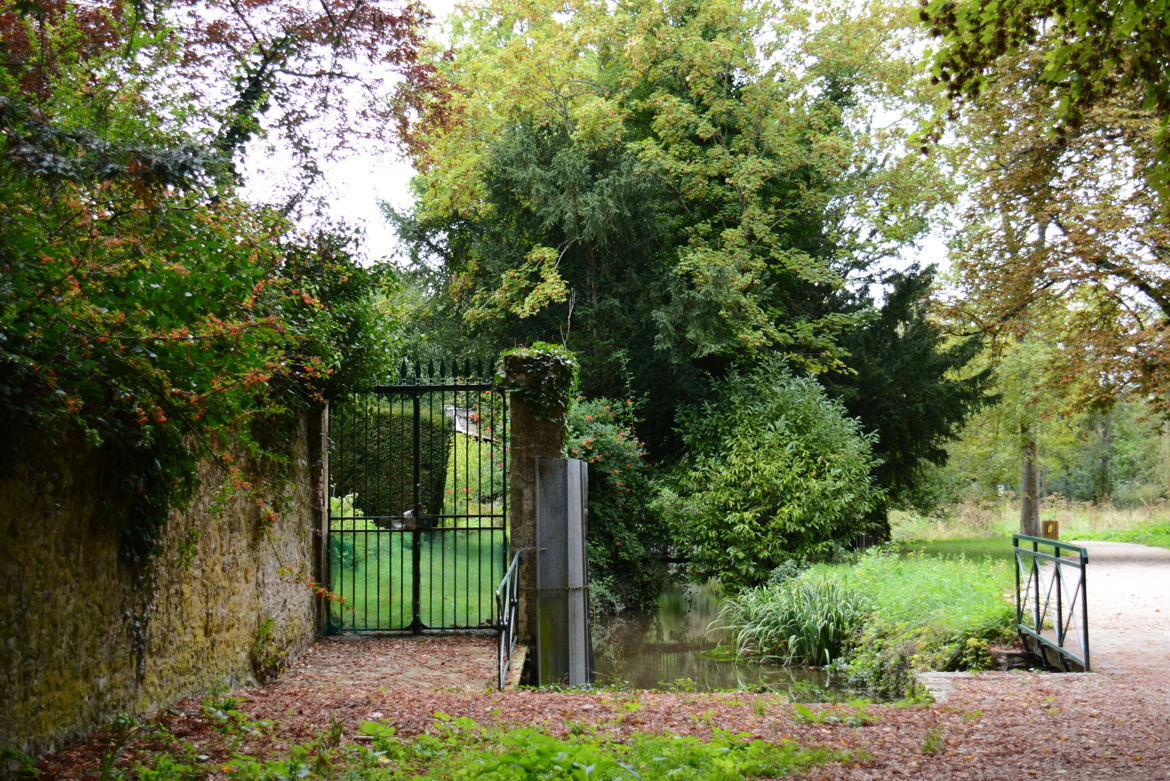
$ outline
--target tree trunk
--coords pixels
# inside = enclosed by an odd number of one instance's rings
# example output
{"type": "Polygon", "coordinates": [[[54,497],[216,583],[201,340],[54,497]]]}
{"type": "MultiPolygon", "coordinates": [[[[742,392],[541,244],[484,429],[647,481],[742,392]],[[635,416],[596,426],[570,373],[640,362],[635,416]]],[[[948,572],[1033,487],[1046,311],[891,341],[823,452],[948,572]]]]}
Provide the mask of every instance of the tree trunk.
{"type": "Polygon", "coordinates": [[[1029,423],[1020,424],[1021,460],[1020,516],[1020,533],[1033,536],[1040,536],[1039,499],[1039,472],[1037,462],[1037,445],[1036,436],[1029,423]]]}
{"type": "Polygon", "coordinates": [[[1102,416],[1101,441],[1101,454],[1099,460],[1096,499],[1097,503],[1107,503],[1111,501],[1113,484],[1112,479],[1112,457],[1113,439],[1112,420],[1113,414],[1111,410],[1102,416]]]}

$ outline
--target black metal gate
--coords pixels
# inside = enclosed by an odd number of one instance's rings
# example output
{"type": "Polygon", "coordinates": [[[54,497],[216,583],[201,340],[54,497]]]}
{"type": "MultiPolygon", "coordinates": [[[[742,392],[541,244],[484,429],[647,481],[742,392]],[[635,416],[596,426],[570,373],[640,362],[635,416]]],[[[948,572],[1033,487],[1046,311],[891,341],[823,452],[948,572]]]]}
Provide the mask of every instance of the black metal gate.
{"type": "Polygon", "coordinates": [[[496,591],[507,566],[508,430],[506,401],[482,370],[467,363],[401,367],[396,384],[377,386],[371,392],[353,395],[331,406],[329,418],[329,501],[328,558],[330,590],[339,598],[331,603],[329,631],[413,631],[495,627],[496,591]]]}

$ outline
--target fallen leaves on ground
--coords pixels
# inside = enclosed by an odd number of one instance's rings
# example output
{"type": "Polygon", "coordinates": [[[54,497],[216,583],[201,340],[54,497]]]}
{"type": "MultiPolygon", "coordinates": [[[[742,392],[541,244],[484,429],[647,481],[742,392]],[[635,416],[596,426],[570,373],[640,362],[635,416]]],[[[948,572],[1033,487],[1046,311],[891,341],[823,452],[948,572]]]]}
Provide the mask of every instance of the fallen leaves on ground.
{"type": "MultiPolygon", "coordinates": [[[[201,698],[187,699],[155,715],[176,737],[196,745],[212,772],[238,752],[264,757],[315,737],[332,724],[341,723],[346,740],[352,740],[365,720],[389,721],[405,737],[433,728],[436,711],[486,724],[538,726],[559,737],[585,725],[617,738],[635,731],[707,736],[715,727],[767,740],[793,739],[805,744],[864,751],[871,758],[850,764],[818,767],[805,777],[819,779],[974,779],[992,781],[1033,777],[1079,779],[1170,779],[1170,682],[1161,674],[1075,675],[996,673],[959,678],[945,702],[927,706],[867,705],[865,724],[851,727],[846,719],[820,721],[801,716],[779,695],[742,692],[674,693],[610,690],[590,693],[525,690],[494,691],[495,638],[482,636],[325,638],[308,651],[276,683],[232,692],[252,719],[269,719],[277,726],[230,746],[208,720],[201,698]]],[[[42,779],[96,779],[114,733],[105,730],[41,760],[42,779]]],[[[153,750],[146,732],[126,742],[120,765],[130,767],[135,757],[153,750]]],[[[845,706],[813,705],[813,713],[845,706]]]]}

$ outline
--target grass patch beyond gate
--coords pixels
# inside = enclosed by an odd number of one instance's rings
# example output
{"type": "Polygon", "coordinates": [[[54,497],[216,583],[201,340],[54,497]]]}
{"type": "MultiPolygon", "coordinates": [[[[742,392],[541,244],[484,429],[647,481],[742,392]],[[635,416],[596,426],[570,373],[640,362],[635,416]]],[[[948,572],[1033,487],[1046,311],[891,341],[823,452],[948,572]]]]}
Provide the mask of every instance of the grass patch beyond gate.
{"type": "MultiPolygon", "coordinates": [[[[332,607],[334,625],[341,628],[361,630],[391,630],[408,628],[412,620],[413,535],[409,532],[381,530],[368,521],[352,521],[353,531],[335,531],[331,535],[332,590],[342,599],[332,607]]],[[[495,614],[494,591],[503,575],[506,537],[504,530],[441,529],[420,532],[420,587],[421,619],[429,627],[471,627],[493,623],[495,614]]]]}

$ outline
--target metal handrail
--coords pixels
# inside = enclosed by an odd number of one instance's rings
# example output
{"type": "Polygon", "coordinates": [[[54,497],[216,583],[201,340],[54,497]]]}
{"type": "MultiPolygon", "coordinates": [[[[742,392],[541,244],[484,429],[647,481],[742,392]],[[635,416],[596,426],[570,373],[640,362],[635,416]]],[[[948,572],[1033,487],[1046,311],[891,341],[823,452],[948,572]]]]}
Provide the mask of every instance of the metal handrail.
{"type": "Polygon", "coordinates": [[[504,688],[517,638],[516,628],[518,615],[519,593],[519,564],[521,553],[517,551],[495,592],[496,608],[496,628],[499,632],[497,654],[497,683],[499,690],[504,688]]]}
{"type": "Polygon", "coordinates": [[[1026,650],[1048,665],[1065,670],[1076,668],[1086,672],[1090,670],[1089,628],[1086,583],[1087,550],[1083,547],[1035,536],[1015,534],[1013,540],[1015,566],[1017,631],[1026,650]],[[1040,545],[1051,548],[1053,552],[1041,551],[1040,545]],[[1070,639],[1075,641],[1075,647],[1069,644],[1070,639]]]}

